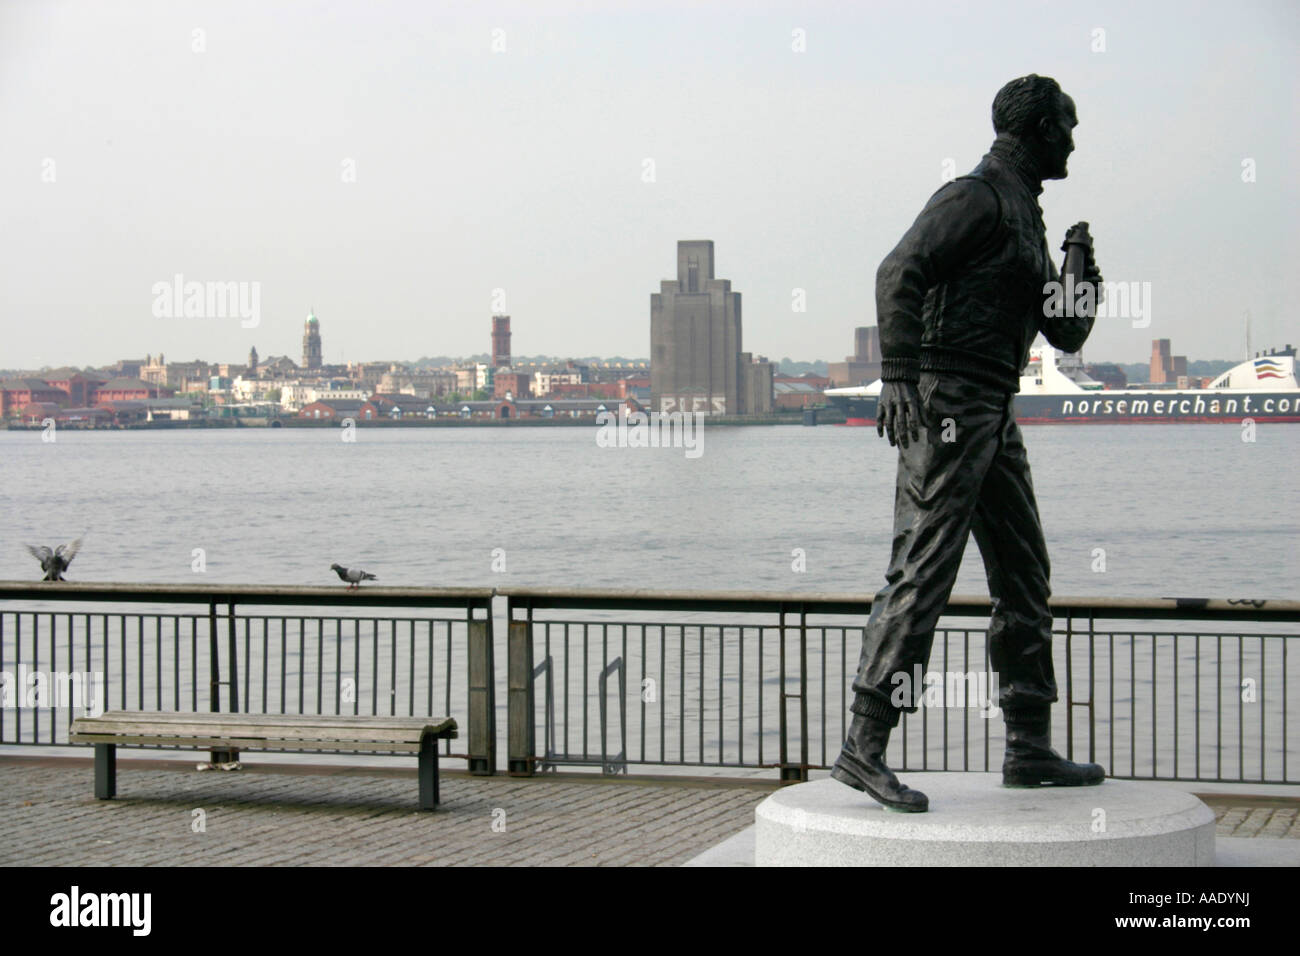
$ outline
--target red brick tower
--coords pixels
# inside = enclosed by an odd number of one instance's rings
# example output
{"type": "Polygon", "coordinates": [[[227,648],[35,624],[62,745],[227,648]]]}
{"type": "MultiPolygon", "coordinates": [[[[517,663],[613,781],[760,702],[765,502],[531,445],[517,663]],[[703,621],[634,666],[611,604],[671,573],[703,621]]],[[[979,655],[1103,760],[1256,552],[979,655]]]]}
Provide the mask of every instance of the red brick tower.
{"type": "Polygon", "coordinates": [[[509,367],[511,363],[510,338],[510,317],[500,315],[492,317],[492,368],[509,367]]]}

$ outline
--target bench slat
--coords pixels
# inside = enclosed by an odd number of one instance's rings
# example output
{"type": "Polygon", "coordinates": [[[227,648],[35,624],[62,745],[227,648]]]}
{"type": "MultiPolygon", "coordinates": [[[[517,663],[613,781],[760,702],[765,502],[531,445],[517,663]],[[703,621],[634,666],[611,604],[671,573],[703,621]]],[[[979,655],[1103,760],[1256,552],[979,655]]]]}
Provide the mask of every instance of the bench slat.
{"type": "Polygon", "coordinates": [[[82,720],[103,720],[108,719],[166,721],[198,720],[202,721],[219,719],[237,722],[250,722],[271,720],[287,723],[332,723],[342,725],[384,722],[396,725],[447,720],[452,718],[421,716],[358,715],[250,713],[147,711],[109,710],[96,717],[86,716],[75,718],[82,720]]]}
{"type": "Polygon", "coordinates": [[[380,753],[392,751],[417,753],[421,747],[418,743],[383,741],[299,740],[280,740],[261,738],[221,737],[184,737],[149,735],[109,735],[79,734],[69,742],[81,744],[114,744],[120,746],[155,746],[223,750],[331,750],[380,753]]]}
{"type": "Polygon", "coordinates": [[[425,716],[408,717],[380,715],[375,716],[275,714],[194,712],[157,712],[110,710],[97,717],[77,717],[76,721],[97,721],[114,720],[157,723],[174,723],[222,721],[238,724],[249,723],[273,723],[285,725],[304,724],[326,726],[386,726],[401,727],[444,723],[455,724],[454,718],[425,716]]]}
{"type": "Polygon", "coordinates": [[[120,724],[110,723],[97,725],[85,724],[72,727],[70,732],[73,737],[81,735],[107,736],[166,735],[180,738],[205,736],[302,740],[322,739],[362,741],[384,740],[417,743],[424,736],[455,739],[458,735],[454,730],[433,731],[417,728],[394,729],[381,727],[361,728],[316,727],[284,727],[271,724],[238,726],[226,724],[163,725],[144,723],[120,724]]]}
{"type": "Polygon", "coordinates": [[[456,738],[456,731],[428,732],[417,730],[392,731],[382,727],[358,728],[334,727],[278,727],[273,725],[237,727],[219,723],[204,724],[179,724],[169,727],[146,723],[135,723],[124,726],[111,724],[72,727],[72,743],[79,743],[77,736],[114,736],[127,737],[143,735],[152,736],[195,737],[245,737],[252,740],[349,740],[356,741],[375,740],[396,743],[418,744],[423,736],[456,738]]]}
{"type": "Polygon", "coordinates": [[[422,736],[429,734],[442,738],[458,737],[456,721],[451,718],[336,717],[331,716],[232,714],[163,714],[111,711],[99,717],[79,717],[72,722],[70,730],[73,737],[115,735],[122,736],[225,737],[281,739],[285,740],[384,741],[418,743],[422,736]]]}

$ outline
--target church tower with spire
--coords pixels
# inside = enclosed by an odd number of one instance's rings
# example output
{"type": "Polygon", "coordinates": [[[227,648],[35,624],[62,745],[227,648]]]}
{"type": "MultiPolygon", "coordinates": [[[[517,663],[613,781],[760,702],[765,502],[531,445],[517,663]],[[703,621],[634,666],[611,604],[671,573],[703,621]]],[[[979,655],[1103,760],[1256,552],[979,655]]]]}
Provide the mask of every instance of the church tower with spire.
{"type": "Polygon", "coordinates": [[[319,370],[322,366],[322,349],[319,322],[313,311],[310,311],[306,320],[303,341],[303,352],[302,367],[309,370],[319,370]]]}

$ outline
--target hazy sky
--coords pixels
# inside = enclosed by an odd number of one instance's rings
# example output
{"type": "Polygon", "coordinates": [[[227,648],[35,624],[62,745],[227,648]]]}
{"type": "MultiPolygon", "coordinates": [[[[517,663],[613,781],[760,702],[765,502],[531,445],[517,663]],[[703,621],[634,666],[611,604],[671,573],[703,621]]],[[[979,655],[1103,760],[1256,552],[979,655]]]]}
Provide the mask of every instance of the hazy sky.
{"type": "Polygon", "coordinates": [[[1106,279],[1151,284],[1150,327],[1103,318],[1084,352],[1092,360],[1145,361],[1157,336],[1191,358],[1240,358],[1248,309],[1256,348],[1300,341],[1297,316],[1300,3],[1192,3],[648,3],[158,2],[6,0],[0,7],[0,209],[5,227],[0,249],[0,368],[96,364],[163,351],[170,360],[242,361],[249,350],[300,357],[303,317],[315,308],[328,362],[487,352],[494,289],[504,289],[516,354],[649,355],[649,296],[673,273],[677,239],[714,239],[718,274],[743,295],[744,348],[774,358],[838,360],[851,351],[853,326],[874,323],[874,271],[952,166],[966,173],[991,144],[990,101],[1003,82],[1031,71],[1055,77],[1076,101],[1080,120],[1068,180],[1049,183],[1041,200],[1054,249],[1072,222],[1089,219],[1106,279]],[[180,273],[187,281],[260,283],[260,324],[247,329],[238,317],[155,317],[153,286],[180,273]],[[807,311],[792,310],[793,289],[806,289],[807,311]],[[1255,182],[1243,182],[1244,161],[1253,160],[1255,182]]]}

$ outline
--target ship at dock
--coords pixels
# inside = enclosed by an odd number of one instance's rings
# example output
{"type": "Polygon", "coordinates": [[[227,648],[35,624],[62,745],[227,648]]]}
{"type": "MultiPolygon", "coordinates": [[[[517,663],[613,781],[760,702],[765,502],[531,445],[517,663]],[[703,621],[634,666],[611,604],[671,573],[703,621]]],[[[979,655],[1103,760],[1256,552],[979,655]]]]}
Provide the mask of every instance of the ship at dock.
{"type": "MultiPolygon", "coordinates": [[[[1049,346],[1035,347],[1020,378],[1020,392],[1013,397],[1016,417],[1020,424],[1069,424],[1236,423],[1248,418],[1258,422],[1300,422],[1300,383],[1297,379],[1296,350],[1290,347],[1260,354],[1237,365],[1214,379],[1205,388],[1165,388],[1146,386],[1112,389],[1086,375],[1079,354],[1064,354],[1049,346]]],[[[874,425],[881,380],[869,384],[824,391],[831,404],[843,410],[849,425],[874,425]]]]}

